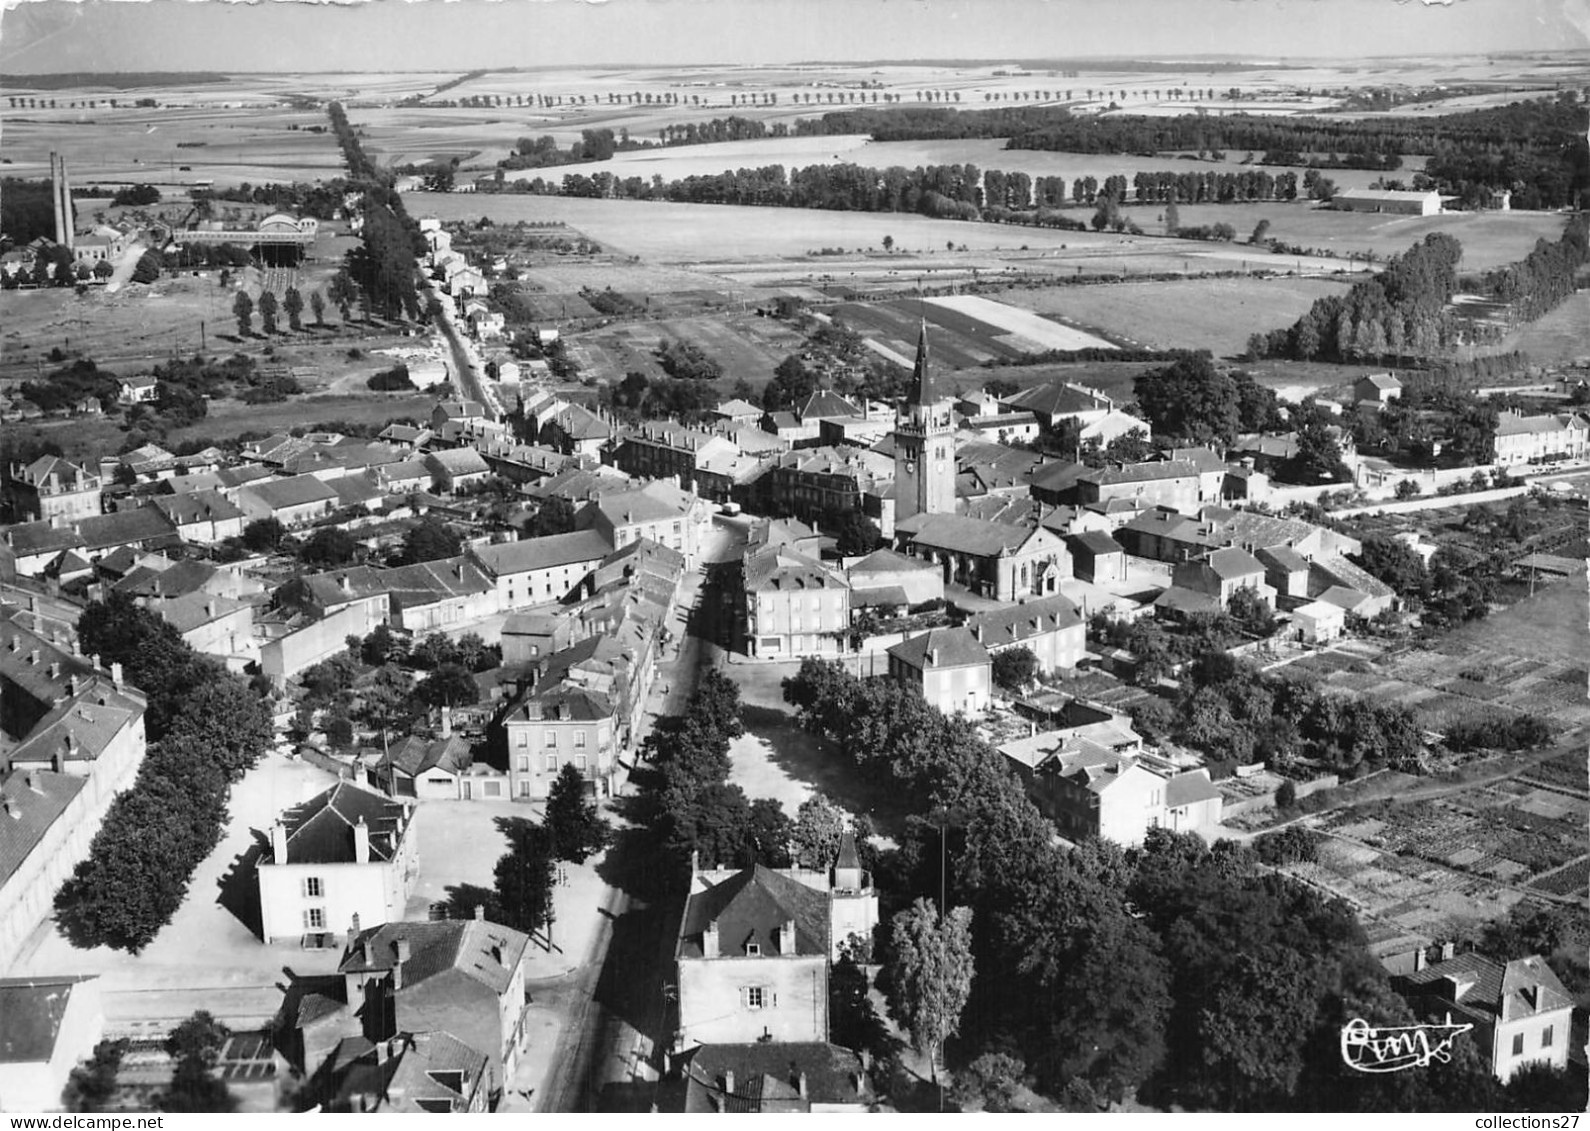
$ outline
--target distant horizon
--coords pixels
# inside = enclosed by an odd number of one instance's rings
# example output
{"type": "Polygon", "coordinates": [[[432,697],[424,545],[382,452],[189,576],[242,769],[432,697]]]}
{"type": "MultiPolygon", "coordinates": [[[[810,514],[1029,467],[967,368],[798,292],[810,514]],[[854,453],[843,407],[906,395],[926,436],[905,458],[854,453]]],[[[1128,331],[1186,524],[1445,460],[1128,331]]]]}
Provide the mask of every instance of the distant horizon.
{"type": "Polygon", "coordinates": [[[1443,52],[1368,54],[1349,56],[1332,55],[1216,54],[1106,54],[1030,59],[1004,57],[843,60],[810,60],[754,64],[701,60],[689,60],[662,64],[640,61],[600,61],[522,66],[438,67],[393,66],[382,68],[362,68],[257,70],[233,67],[204,67],[29,71],[0,70],[0,79],[19,77],[55,77],[64,75],[109,76],[141,74],[318,75],[324,74],[373,75],[397,73],[444,74],[477,71],[490,74],[601,69],[639,69],[717,67],[749,70],[833,67],[837,68],[933,66],[980,66],[1004,64],[1034,66],[1081,62],[1157,63],[1244,62],[1273,66],[1287,66],[1291,60],[1300,59],[1314,63],[1336,60],[1382,60],[1449,59],[1483,57],[1490,59],[1582,55],[1590,66],[1590,48],[1540,48],[1497,52],[1461,50],[1443,52]]]}
{"type": "Polygon", "coordinates": [[[4,1],[0,72],[10,76],[147,73],[356,74],[723,67],[947,66],[1093,64],[1101,61],[1266,63],[1277,66],[1351,60],[1499,58],[1581,52],[1590,49],[1590,6],[1583,0],[1330,0],[1119,0],[1104,6],[1089,0],[495,0],[362,0],[352,3],[60,0],[4,1]]]}

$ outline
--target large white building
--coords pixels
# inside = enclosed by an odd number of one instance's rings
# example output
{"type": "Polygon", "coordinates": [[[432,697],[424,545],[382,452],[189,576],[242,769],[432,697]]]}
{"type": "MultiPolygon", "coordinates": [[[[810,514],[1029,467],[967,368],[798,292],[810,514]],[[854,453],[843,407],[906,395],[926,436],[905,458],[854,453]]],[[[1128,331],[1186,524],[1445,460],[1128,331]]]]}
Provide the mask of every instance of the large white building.
{"type": "Polygon", "coordinates": [[[418,874],[418,849],[412,803],[395,802],[344,781],[285,814],[271,829],[271,853],[260,861],[257,870],[263,941],[290,939],[307,934],[336,933],[401,920],[418,874]]]}

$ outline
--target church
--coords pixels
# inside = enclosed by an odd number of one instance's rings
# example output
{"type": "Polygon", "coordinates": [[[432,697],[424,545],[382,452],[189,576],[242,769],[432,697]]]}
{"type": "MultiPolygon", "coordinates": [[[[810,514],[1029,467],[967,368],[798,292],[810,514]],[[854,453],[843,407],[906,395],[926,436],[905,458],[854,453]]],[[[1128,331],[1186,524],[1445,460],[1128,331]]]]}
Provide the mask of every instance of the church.
{"type": "Polygon", "coordinates": [[[941,565],[946,583],[961,585],[977,595],[1009,603],[1027,596],[1052,596],[1059,592],[1060,582],[1072,575],[1069,551],[1059,537],[1040,527],[1015,526],[956,514],[955,390],[930,368],[926,324],[923,320],[910,391],[898,414],[894,437],[896,537],[900,551],[941,565]]]}

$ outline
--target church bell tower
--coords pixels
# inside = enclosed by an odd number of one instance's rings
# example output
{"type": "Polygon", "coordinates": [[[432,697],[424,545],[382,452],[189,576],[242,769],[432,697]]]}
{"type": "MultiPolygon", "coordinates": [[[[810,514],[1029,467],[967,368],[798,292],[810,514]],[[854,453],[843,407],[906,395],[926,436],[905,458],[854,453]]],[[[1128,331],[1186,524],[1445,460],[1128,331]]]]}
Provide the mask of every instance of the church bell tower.
{"type": "Polygon", "coordinates": [[[896,521],[916,514],[955,513],[955,469],[953,393],[934,378],[930,368],[925,318],[922,323],[910,393],[896,416],[895,445],[896,521]]]}

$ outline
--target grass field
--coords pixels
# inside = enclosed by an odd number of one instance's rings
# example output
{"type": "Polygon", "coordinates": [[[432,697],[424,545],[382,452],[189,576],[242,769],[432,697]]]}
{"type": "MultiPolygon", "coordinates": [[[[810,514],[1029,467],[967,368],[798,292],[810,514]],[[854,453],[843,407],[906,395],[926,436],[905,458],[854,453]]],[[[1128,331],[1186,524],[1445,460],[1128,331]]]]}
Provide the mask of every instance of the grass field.
{"type": "Polygon", "coordinates": [[[1217,356],[1234,356],[1242,352],[1252,332],[1291,324],[1319,298],[1345,292],[1345,283],[1329,279],[1299,278],[1223,278],[1179,281],[1148,281],[1109,285],[1042,288],[1015,288],[997,295],[1000,301],[1095,328],[1111,338],[1151,348],[1208,349],[1217,356]]]}
{"type": "Polygon", "coordinates": [[[1502,351],[1522,350],[1537,364],[1557,364],[1590,358],[1590,336],[1586,329],[1590,324],[1590,291],[1581,291],[1570,296],[1549,314],[1510,333],[1498,347],[1502,351]]]}

